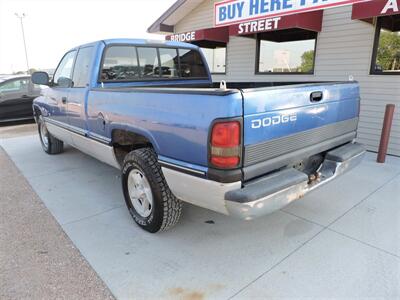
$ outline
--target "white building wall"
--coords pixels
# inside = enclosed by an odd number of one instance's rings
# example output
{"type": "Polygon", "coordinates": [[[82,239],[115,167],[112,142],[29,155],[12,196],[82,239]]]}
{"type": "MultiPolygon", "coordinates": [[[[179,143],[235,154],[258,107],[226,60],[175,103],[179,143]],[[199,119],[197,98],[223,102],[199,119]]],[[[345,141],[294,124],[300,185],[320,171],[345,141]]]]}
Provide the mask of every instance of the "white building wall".
{"type": "MultiPolygon", "coordinates": [[[[400,76],[376,75],[369,75],[375,30],[373,25],[361,21],[351,20],[351,6],[325,10],[322,30],[318,37],[314,75],[255,75],[256,40],[242,37],[231,37],[227,50],[227,74],[213,77],[214,81],[226,80],[231,81],[247,81],[266,82],[275,81],[279,82],[292,81],[346,81],[351,74],[360,84],[362,101],[358,138],[360,142],[366,145],[368,149],[374,151],[378,150],[385,105],[389,103],[395,103],[397,108],[393,125],[389,150],[389,154],[400,155],[400,76]]],[[[175,28],[176,32],[181,32],[213,27],[213,5],[216,0],[212,1],[206,0],[177,24],[175,28]]]]}

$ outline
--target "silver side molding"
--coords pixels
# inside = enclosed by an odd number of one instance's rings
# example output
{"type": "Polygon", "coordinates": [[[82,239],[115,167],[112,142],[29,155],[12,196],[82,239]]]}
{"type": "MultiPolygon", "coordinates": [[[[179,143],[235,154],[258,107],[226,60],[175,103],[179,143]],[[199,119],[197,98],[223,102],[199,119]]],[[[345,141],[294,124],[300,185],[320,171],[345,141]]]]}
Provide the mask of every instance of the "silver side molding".
{"type": "Polygon", "coordinates": [[[115,168],[120,169],[121,167],[116,158],[115,153],[113,147],[107,145],[103,143],[96,141],[85,136],[71,131],[54,124],[53,122],[45,122],[49,132],[54,136],[59,139],[77,149],[115,168]]]}

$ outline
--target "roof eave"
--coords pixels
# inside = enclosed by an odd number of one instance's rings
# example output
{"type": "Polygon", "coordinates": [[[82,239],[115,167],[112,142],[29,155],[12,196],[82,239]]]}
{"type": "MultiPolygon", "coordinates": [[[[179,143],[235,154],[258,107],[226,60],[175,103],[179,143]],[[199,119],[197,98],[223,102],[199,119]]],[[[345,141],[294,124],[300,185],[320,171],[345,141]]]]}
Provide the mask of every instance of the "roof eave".
{"type": "Polygon", "coordinates": [[[147,30],[148,33],[150,33],[169,32],[167,33],[173,32],[173,26],[162,23],[170,16],[188,0],[177,0],[171,7],[154,22],[147,30]]]}

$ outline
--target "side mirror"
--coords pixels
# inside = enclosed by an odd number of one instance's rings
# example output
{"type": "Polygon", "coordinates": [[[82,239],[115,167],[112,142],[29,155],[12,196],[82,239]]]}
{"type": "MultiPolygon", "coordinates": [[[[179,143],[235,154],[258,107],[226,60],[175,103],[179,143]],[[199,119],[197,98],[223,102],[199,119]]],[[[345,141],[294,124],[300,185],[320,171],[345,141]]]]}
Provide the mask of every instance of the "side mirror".
{"type": "Polygon", "coordinates": [[[64,77],[59,77],[56,84],[57,87],[65,88],[69,88],[73,87],[73,82],[70,78],[64,77]]]}
{"type": "Polygon", "coordinates": [[[49,75],[45,72],[34,72],[31,77],[32,84],[33,83],[39,85],[44,85],[49,86],[50,84],[49,75]]]}

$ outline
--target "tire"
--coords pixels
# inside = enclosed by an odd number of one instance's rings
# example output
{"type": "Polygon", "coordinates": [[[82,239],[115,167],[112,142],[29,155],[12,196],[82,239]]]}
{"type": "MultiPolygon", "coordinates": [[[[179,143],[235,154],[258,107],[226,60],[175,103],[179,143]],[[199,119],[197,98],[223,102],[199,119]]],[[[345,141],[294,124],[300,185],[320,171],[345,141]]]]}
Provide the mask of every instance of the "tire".
{"type": "Polygon", "coordinates": [[[156,157],[155,152],[150,148],[142,148],[131,152],[125,157],[122,170],[122,184],[125,201],[131,215],[135,222],[143,229],[151,233],[167,230],[175,225],[179,220],[182,210],[182,202],[173,195],[168,186],[156,157]]]}
{"type": "Polygon", "coordinates": [[[52,155],[62,153],[63,151],[63,145],[64,147],[63,141],[59,140],[50,134],[50,133],[47,129],[46,125],[42,116],[40,115],[38,119],[38,128],[39,136],[42,147],[45,152],[52,155]]]}

